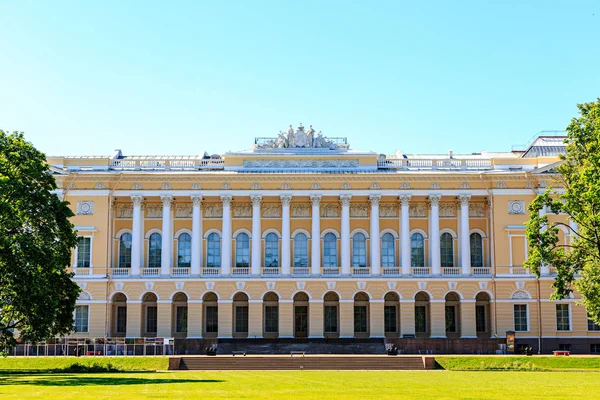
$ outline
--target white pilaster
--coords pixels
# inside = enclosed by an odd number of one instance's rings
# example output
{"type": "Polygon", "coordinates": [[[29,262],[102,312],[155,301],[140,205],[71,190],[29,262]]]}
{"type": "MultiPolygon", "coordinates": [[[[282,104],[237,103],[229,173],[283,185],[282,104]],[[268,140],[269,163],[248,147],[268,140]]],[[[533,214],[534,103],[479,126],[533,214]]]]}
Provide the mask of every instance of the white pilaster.
{"type": "Polygon", "coordinates": [[[569,226],[570,230],[569,234],[570,238],[570,243],[566,243],[566,244],[570,244],[571,243],[576,239],[578,230],[578,223],[572,220],[569,220],[569,226]]]}
{"type": "Polygon", "coordinates": [[[232,243],[232,231],[231,208],[232,196],[220,196],[223,206],[222,229],[221,252],[221,271],[222,275],[230,275],[231,271],[232,243]]]}
{"type": "Polygon", "coordinates": [[[462,275],[470,275],[471,271],[470,237],[469,232],[470,232],[469,221],[469,203],[470,195],[459,195],[460,209],[460,239],[462,267],[462,275]]]}
{"type": "Polygon", "coordinates": [[[261,207],[262,197],[260,196],[254,195],[251,196],[252,206],[252,238],[251,261],[251,271],[252,275],[260,275],[261,269],[261,207]]]}
{"type": "Polygon", "coordinates": [[[400,195],[401,211],[401,257],[402,275],[410,275],[411,271],[411,242],[410,233],[409,204],[411,196],[409,195],[400,195]]]}
{"type": "Polygon", "coordinates": [[[320,251],[320,238],[321,234],[320,229],[320,209],[321,195],[311,195],[310,198],[312,206],[311,245],[311,275],[320,275],[321,262],[320,251]]]}
{"type": "Polygon", "coordinates": [[[370,231],[370,242],[371,264],[371,273],[374,275],[381,275],[381,251],[380,236],[379,213],[379,203],[381,199],[381,195],[370,195],[369,199],[371,206],[370,231]]]}
{"type": "Polygon", "coordinates": [[[291,195],[280,196],[282,207],[282,269],[281,273],[284,275],[290,275],[291,258],[290,243],[291,232],[290,231],[290,206],[292,199],[291,195]]]}
{"type": "Polygon", "coordinates": [[[441,198],[441,195],[429,195],[430,205],[430,231],[429,240],[431,259],[430,261],[432,269],[432,274],[437,275],[441,275],[441,263],[440,240],[439,215],[439,202],[441,198]]]}
{"type": "MultiPolygon", "coordinates": [[[[542,261],[541,269],[540,273],[542,274],[540,275],[549,275],[550,271],[549,265],[543,262],[542,261]]],[[[542,208],[539,212],[539,216],[542,217],[546,215],[547,213],[547,208],[548,207],[544,206],[542,208]]],[[[545,226],[541,226],[543,227],[539,231],[544,231],[548,228],[545,226]]],[[[526,251],[527,253],[527,248],[526,251]]]]}
{"type": "Polygon", "coordinates": [[[343,275],[350,275],[351,271],[350,236],[350,210],[351,195],[340,195],[340,203],[342,207],[341,216],[341,269],[343,275]]]}
{"type": "Polygon", "coordinates": [[[170,275],[172,249],[173,245],[173,236],[171,232],[171,228],[172,224],[171,219],[171,211],[172,195],[160,196],[163,204],[162,229],[161,265],[161,275],[170,275]]]}
{"type": "Polygon", "coordinates": [[[140,276],[141,258],[141,251],[142,253],[141,245],[142,241],[141,220],[141,214],[142,196],[133,196],[131,197],[133,204],[132,229],[132,241],[131,264],[131,275],[136,276],[140,276]]]}
{"type": "Polygon", "coordinates": [[[191,265],[191,275],[200,275],[201,270],[202,250],[202,225],[201,210],[202,196],[199,195],[191,196],[193,204],[192,222],[191,265]]]}

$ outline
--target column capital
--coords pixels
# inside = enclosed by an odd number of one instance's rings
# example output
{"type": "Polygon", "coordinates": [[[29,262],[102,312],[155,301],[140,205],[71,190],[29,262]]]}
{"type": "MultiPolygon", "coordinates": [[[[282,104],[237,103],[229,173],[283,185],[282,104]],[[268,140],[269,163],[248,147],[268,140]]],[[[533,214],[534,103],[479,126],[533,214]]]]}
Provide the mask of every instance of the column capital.
{"type": "Polygon", "coordinates": [[[142,201],[143,199],[141,195],[134,195],[136,196],[131,196],[131,200],[132,200],[134,206],[138,206],[139,208],[142,204],[142,201]]]}
{"type": "Polygon", "coordinates": [[[340,203],[342,206],[343,207],[349,207],[351,201],[352,195],[346,194],[344,195],[340,195],[340,203]]]}
{"type": "Polygon", "coordinates": [[[203,197],[200,195],[192,195],[190,197],[193,203],[193,206],[201,206],[202,200],[203,202],[203,197]]]}
{"type": "Polygon", "coordinates": [[[173,202],[173,197],[170,195],[161,195],[160,197],[162,201],[163,205],[163,207],[167,207],[171,206],[172,200],[173,202]]]}
{"type": "Polygon", "coordinates": [[[466,194],[462,194],[458,196],[458,199],[461,206],[466,205],[468,205],[469,201],[471,197],[471,195],[466,194]]]}
{"type": "Polygon", "coordinates": [[[372,207],[373,206],[378,207],[382,196],[379,194],[375,194],[377,195],[369,195],[369,201],[372,207]]]}
{"type": "Polygon", "coordinates": [[[429,198],[430,206],[438,206],[442,196],[440,195],[430,195],[429,198]]]}
{"type": "Polygon", "coordinates": [[[321,195],[312,195],[311,194],[310,199],[312,206],[319,206],[321,201],[322,197],[321,195]]]}
{"type": "Polygon", "coordinates": [[[408,206],[410,202],[411,196],[410,194],[404,194],[399,196],[399,202],[400,202],[402,206],[408,206]]]}
{"type": "Polygon", "coordinates": [[[292,200],[292,195],[282,195],[281,197],[280,195],[281,202],[283,206],[289,206],[292,200]]]}
{"type": "Polygon", "coordinates": [[[250,198],[253,206],[260,206],[262,201],[262,196],[258,195],[251,195],[250,198]]]}
{"type": "Polygon", "coordinates": [[[232,204],[231,203],[233,199],[233,197],[229,195],[221,195],[220,198],[224,206],[228,206],[232,204]]]}

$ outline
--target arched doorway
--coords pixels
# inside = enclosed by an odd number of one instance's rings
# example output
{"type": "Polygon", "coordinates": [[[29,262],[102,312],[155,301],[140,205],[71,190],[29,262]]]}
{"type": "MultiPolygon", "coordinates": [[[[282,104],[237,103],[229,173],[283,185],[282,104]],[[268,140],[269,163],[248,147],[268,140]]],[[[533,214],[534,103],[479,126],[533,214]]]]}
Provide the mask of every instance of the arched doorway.
{"type": "Polygon", "coordinates": [[[399,336],[399,295],[394,292],[388,292],[384,298],[384,328],[385,336],[393,338],[399,336]]]}
{"type": "Polygon", "coordinates": [[[218,334],[218,298],[216,294],[212,292],[207,292],[203,297],[203,336],[206,338],[216,338],[218,334]]]}
{"type": "Polygon", "coordinates": [[[244,338],[248,338],[249,324],[249,316],[248,297],[244,292],[239,292],[234,295],[233,302],[233,337],[244,338]]]}
{"type": "Polygon", "coordinates": [[[158,319],[157,296],[153,293],[148,292],[144,295],[142,299],[142,328],[143,336],[148,337],[155,337],[157,333],[158,319]]]}
{"type": "Polygon", "coordinates": [[[428,338],[430,335],[430,299],[429,295],[425,292],[418,292],[415,297],[415,331],[416,337],[421,338],[428,338]]]}
{"type": "Polygon", "coordinates": [[[488,293],[484,292],[479,292],[476,296],[476,316],[475,314],[476,322],[476,330],[478,338],[491,338],[491,318],[490,297],[488,293]]]}
{"type": "Polygon", "coordinates": [[[294,303],[294,338],[308,338],[308,316],[309,298],[307,294],[303,292],[300,292],[295,295],[293,299],[294,303]]]}
{"type": "Polygon", "coordinates": [[[339,338],[339,296],[334,292],[327,292],[324,297],[324,336],[327,338],[339,338]]]}
{"type": "Polygon", "coordinates": [[[460,338],[460,297],[457,293],[453,292],[449,292],[445,297],[445,330],[447,338],[460,338]]]}
{"type": "Polygon", "coordinates": [[[369,338],[369,297],[366,293],[362,292],[357,292],[354,297],[354,336],[357,338],[369,338]]]}
{"type": "Polygon", "coordinates": [[[113,336],[122,337],[126,335],[127,323],[127,297],[122,293],[117,293],[113,296],[112,303],[112,311],[113,315],[111,332],[113,336]]]}
{"type": "Polygon", "coordinates": [[[263,337],[268,338],[277,338],[279,335],[279,309],[278,304],[279,296],[274,292],[267,292],[263,297],[263,337]]]}
{"type": "Polygon", "coordinates": [[[174,337],[181,338],[187,337],[188,327],[188,296],[184,293],[180,292],[173,295],[172,306],[172,332],[174,332],[174,337]]]}

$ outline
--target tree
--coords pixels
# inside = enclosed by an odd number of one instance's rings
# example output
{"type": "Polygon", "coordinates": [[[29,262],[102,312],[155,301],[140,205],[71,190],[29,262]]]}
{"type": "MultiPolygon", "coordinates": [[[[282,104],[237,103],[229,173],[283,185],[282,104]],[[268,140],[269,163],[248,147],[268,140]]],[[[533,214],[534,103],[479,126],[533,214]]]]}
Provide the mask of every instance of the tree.
{"type": "Polygon", "coordinates": [[[564,190],[559,191],[549,188],[535,199],[528,207],[531,212],[530,218],[526,225],[526,233],[529,245],[525,267],[531,269],[538,277],[542,264],[556,267],[557,276],[553,284],[554,292],[551,299],[564,299],[575,289],[582,294],[581,303],[585,306],[591,319],[600,324],[600,98],[597,101],[578,105],[580,115],[572,119],[567,128],[566,154],[561,156],[562,163],[556,168],[559,184],[564,190]],[[565,214],[565,222],[549,222],[547,215],[539,215],[544,206],[549,212],[565,214]],[[571,229],[571,242],[566,244],[559,243],[559,229],[571,229]],[[570,227],[569,220],[573,222],[570,227]]]}
{"type": "Polygon", "coordinates": [[[73,327],[73,310],[80,289],[65,268],[70,264],[72,251],[76,244],[77,238],[69,218],[73,216],[67,202],[63,202],[53,192],[57,187],[43,154],[26,141],[22,133],[14,132],[10,134],[0,130],[0,350],[15,344],[14,330],[18,330],[20,340],[35,341],[69,333],[73,327]]]}

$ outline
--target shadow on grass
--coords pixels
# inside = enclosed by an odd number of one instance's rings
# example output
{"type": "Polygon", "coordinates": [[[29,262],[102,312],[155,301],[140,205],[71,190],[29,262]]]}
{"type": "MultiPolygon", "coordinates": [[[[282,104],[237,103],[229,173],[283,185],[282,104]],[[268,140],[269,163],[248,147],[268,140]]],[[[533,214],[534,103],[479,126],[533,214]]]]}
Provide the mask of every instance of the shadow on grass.
{"type": "Polygon", "coordinates": [[[226,381],[213,379],[177,379],[179,378],[168,379],[164,378],[126,377],[110,376],[112,377],[94,376],[60,375],[45,374],[43,375],[36,375],[35,379],[22,378],[18,375],[0,376],[0,386],[19,385],[48,386],[114,386],[137,385],[169,384],[188,383],[221,383],[226,381]]]}

